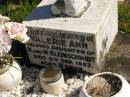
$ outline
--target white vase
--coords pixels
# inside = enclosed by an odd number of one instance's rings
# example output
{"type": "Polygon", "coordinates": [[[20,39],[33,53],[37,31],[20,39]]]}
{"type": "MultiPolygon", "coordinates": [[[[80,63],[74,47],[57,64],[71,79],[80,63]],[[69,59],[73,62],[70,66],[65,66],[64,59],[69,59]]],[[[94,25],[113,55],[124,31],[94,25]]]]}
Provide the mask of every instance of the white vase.
{"type": "Polygon", "coordinates": [[[65,84],[64,82],[64,78],[62,72],[60,72],[56,75],[48,78],[44,78],[46,77],[42,75],[44,75],[44,70],[45,69],[41,70],[39,75],[40,79],[40,82],[43,89],[46,93],[53,95],[59,95],[62,91],[63,88],[65,84]]]}
{"type": "Polygon", "coordinates": [[[108,74],[114,75],[115,76],[120,79],[120,80],[122,84],[121,88],[118,93],[117,93],[114,95],[109,97],[130,97],[130,86],[128,82],[126,81],[124,77],[118,74],[113,73],[109,72],[102,72],[104,73],[99,73],[92,76],[86,80],[83,86],[79,95],[79,97],[93,97],[89,95],[86,90],[86,86],[88,82],[92,80],[92,79],[101,75],[108,74]]]}
{"type": "Polygon", "coordinates": [[[20,67],[16,61],[14,59],[12,66],[10,66],[10,68],[5,72],[1,74],[0,75],[0,92],[7,91],[14,89],[21,81],[22,77],[22,72],[20,67]]]}

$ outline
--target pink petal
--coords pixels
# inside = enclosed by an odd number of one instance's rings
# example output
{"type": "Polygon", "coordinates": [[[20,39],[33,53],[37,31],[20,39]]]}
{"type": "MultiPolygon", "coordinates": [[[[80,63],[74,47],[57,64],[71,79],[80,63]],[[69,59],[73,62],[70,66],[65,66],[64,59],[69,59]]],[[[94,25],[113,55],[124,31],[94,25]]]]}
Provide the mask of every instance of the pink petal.
{"type": "Polygon", "coordinates": [[[0,45],[2,45],[5,49],[9,51],[11,49],[11,45],[12,41],[9,36],[7,32],[2,28],[0,28],[0,45]]]}

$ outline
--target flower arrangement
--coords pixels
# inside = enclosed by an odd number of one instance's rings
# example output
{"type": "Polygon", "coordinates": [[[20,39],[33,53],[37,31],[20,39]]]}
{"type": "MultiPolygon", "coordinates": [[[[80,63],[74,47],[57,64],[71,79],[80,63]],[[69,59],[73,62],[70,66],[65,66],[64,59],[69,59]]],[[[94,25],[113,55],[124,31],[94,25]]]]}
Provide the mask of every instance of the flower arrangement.
{"type": "Polygon", "coordinates": [[[0,16],[0,46],[2,46],[6,52],[9,52],[11,47],[12,39],[14,39],[20,41],[22,43],[26,43],[29,39],[29,38],[26,33],[27,31],[27,27],[26,29],[25,25],[21,24],[22,23],[12,22],[10,19],[10,18],[4,16],[0,16]]]}
{"type": "Polygon", "coordinates": [[[11,48],[12,40],[14,39],[20,41],[22,43],[26,43],[29,39],[29,38],[26,33],[27,31],[27,29],[23,24],[11,21],[12,20],[8,17],[7,17],[0,15],[0,82],[1,80],[0,87],[0,92],[3,91],[7,91],[12,89],[16,87],[20,82],[22,78],[22,71],[20,67],[16,61],[15,61],[13,57],[9,52],[11,48]]]}
{"type": "Polygon", "coordinates": [[[10,54],[9,55],[10,48],[11,50],[12,39],[14,39],[20,41],[22,43],[26,43],[29,39],[29,38],[26,33],[27,31],[27,29],[23,24],[11,21],[12,20],[8,17],[7,17],[0,15],[0,69],[1,69],[12,63],[12,59],[10,58],[12,58],[10,54]]]}

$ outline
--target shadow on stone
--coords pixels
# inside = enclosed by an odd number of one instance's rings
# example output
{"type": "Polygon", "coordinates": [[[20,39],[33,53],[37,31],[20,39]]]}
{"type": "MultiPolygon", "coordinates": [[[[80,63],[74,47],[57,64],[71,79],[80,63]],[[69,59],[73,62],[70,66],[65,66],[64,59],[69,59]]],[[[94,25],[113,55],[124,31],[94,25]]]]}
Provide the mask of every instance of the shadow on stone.
{"type": "Polygon", "coordinates": [[[39,20],[46,19],[57,18],[51,14],[51,5],[45,5],[47,6],[43,6],[35,8],[32,12],[31,15],[26,18],[26,21],[39,20]]]}

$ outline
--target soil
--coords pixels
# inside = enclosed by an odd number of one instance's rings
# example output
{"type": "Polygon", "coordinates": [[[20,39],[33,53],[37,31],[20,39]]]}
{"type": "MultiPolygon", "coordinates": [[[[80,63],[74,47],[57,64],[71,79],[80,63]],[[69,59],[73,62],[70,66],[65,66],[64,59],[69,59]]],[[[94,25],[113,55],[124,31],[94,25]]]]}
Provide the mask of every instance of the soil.
{"type": "Polygon", "coordinates": [[[120,91],[122,85],[121,80],[117,77],[110,74],[104,74],[100,76],[98,76],[96,77],[91,80],[90,80],[86,86],[86,90],[91,97],[110,97],[114,95],[120,91]]]}
{"type": "Polygon", "coordinates": [[[46,78],[51,78],[57,76],[60,72],[60,70],[55,68],[48,68],[47,70],[46,68],[44,75],[42,75],[46,78]]]}
{"type": "Polygon", "coordinates": [[[116,73],[123,75],[123,77],[125,77],[130,83],[130,33],[127,33],[119,32],[115,39],[115,41],[113,43],[109,52],[106,56],[104,64],[105,67],[103,71],[108,71],[116,73]]]}

